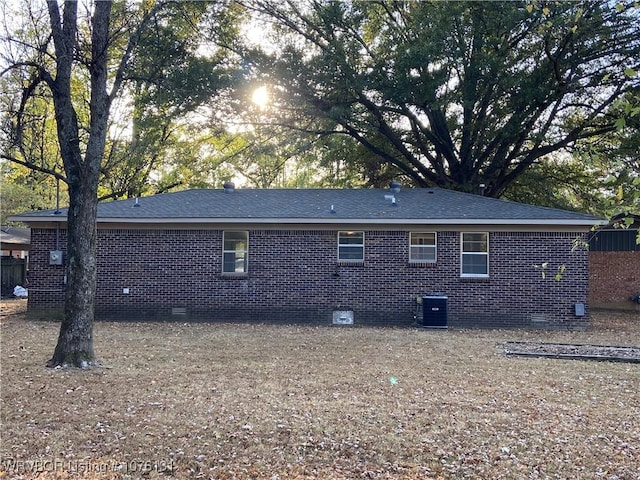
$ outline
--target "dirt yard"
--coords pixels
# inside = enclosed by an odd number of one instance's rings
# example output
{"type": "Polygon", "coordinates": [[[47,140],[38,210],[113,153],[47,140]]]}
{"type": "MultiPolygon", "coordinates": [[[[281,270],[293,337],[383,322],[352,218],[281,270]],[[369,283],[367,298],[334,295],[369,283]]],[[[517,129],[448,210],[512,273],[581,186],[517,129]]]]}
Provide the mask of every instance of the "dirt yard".
{"type": "Polygon", "coordinates": [[[57,339],[58,323],[25,320],[24,301],[1,302],[1,405],[0,479],[136,479],[140,478],[265,479],[639,479],[640,471],[640,364],[506,357],[498,346],[506,341],[586,343],[608,345],[640,345],[640,317],[636,314],[595,314],[592,329],[586,332],[543,332],[498,330],[434,331],[370,328],[168,323],[96,323],[95,350],[103,367],[85,371],[44,368],[57,339]]]}

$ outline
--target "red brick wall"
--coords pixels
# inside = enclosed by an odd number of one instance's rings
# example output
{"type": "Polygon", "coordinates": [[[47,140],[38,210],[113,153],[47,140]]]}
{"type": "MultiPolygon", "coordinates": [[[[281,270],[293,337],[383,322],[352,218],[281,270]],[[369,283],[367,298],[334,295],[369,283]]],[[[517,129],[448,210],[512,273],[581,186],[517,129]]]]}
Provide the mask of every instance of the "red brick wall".
{"type": "MultiPolygon", "coordinates": [[[[490,237],[490,279],[460,279],[460,233],[452,231],[437,233],[437,263],[432,265],[413,265],[408,262],[408,231],[365,231],[365,263],[356,265],[337,265],[337,231],[249,230],[249,274],[244,278],[229,278],[221,275],[222,230],[98,230],[98,272],[97,317],[133,320],[172,318],[172,308],[186,309],[189,319],[240,321],[263,321],[331,323],[333,310],[352,310],[356,324],[382,324],[411,325],[422,312],[416,302],[416,296],[439,294],[448,296],[448,319],[451,326],[529,326],[551,328],[583,327],[588,318],[574,316],[574,303],[586,303],[588,290],[588,264],[586,251],[571,251],[571,242],[576,233],[529,233],[491,232],[490,237]],[[561,282],[555,281],[552,276],[561,263],[568,267],[561,282]],[[549,262],[547,279],[533,265],[549,262]]],[[[32,272],[29,310],[35,313],[62,306],[65,267],[48,266],[48,251],[54,248],[56,235],[54,230],[32,229],[32,272]]]]}
{"type": "Polygon", "coordinates": [[[628,301],[633,294],[640,292],[640,251],[621,252],[607,251],[591,251],[589,255],[590,280],[589,300],[593,303],[616,303],[628,301]]]}

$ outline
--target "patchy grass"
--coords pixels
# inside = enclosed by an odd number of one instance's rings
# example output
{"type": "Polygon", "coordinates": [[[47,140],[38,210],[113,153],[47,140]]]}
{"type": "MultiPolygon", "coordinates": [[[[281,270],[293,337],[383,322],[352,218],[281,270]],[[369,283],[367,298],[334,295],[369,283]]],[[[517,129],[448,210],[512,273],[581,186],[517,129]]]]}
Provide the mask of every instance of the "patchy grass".
{"type": "Polygon", "coordinates": [[[22,314],[9,314],[3,303],[4,316],[1,321],[2,425],[0,478],[62,478],[105,479],[144,478],[329,479],[379,478],[400,479],[640,478],[640,369],[637,364],[508,358],[500,354],[497,344],[506,341],[543,341],[627,345],[640,343],[640,320],[637,315],[600,314],[589,332],[466,331],[217,324],[149,323],[96,323],[95,350],[104,367],[88,370],[54,370],[43,367],[55,347],[58,323],[26,320],[22,314]]]}

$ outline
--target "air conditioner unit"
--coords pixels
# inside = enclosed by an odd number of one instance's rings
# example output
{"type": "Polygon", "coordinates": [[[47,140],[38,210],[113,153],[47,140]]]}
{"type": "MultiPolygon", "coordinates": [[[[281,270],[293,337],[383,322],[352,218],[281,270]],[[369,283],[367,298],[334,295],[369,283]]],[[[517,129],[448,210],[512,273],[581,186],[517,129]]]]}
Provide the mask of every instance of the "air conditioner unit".
{"type": "Polygon", "coordinates": [[[443,295],[433,295],[429,296],[424,296],[422,300],[423,310],[423,326],[430,328],[447,328],[447,309],[448,297],[443,295]]]}
{"type": "Polygon", "coordinates": [[[54,250],[49,252],[49,264],[52,265],[62,265],[63,263],[63,252],[59,250],[54,250]]]}

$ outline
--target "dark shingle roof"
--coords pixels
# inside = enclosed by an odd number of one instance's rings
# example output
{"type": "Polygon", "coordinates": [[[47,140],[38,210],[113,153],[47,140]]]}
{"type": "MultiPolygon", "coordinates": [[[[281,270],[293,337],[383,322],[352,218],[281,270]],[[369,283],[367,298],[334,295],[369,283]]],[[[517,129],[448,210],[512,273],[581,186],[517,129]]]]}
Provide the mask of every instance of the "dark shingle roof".
{"type": "MultiPolygon", "coordinates": [[[[134,199],[101,203],[98,208],[98,222],[157,223],[181,222],[194,223],[220,222],[295,223],[403,223],[480,224],[484,223],[517,224],[591,225],[601,222],[602,218],[563,210],[534,206],[437,188],[421,189],[410,189],[406,188],[395,194],[386,189],[237,189],[231,192],[221,190],[188,190],[134,199]],[[395,206],[391,196],[396,200],[395,206]]],[[[27,213],[13,218],[27,223],[66,219],[67,209],[61,209],[62,213],[56,215],[53,210],[27,213]]]]}
{"type": "Polygon", "coordinates": [[[28,246],[30,243],[30,229],[26,228],[18,228],[14,227],[2,226],[0,229],[0,240],[3,246],[3,249],[8,248],[13,245],[22,246],[28,246]]]}

